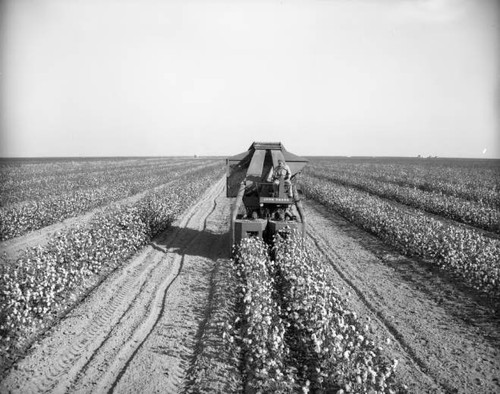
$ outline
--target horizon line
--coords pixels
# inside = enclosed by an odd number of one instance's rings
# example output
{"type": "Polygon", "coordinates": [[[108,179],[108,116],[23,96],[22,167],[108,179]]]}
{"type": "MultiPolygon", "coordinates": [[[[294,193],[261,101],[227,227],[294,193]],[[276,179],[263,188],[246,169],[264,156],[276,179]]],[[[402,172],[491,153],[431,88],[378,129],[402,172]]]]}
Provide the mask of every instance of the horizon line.
{"type": "MultiPolygon", "coordinates": [[[[227,155],[148,155],[126,156],[116,155],[118,156],[0,156],[0,160],[14,160],[59,159],[123,159],[146,158],[215,158],[230,157],[231,154],[227,155]]],[[[431,156],[433,155],[425,156],[420,155],[414,156],[390,156],[386,155],[382,156],[370,155],[324,155],[326,154],[310,155],[301,155],[305,157],[318,158],[322,157],[329,158],[388,158],[421,159],[423,160],[428,159],[453,159],[476,160],[500,160],[500,157],[467,157],[445,156],[431,156]]]]}

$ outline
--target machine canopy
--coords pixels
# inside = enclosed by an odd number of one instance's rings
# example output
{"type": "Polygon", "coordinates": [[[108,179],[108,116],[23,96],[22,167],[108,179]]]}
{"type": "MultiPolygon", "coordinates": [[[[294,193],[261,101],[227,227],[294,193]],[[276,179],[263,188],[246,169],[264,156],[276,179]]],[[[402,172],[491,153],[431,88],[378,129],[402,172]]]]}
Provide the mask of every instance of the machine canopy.
{"type": "Polygon", "coordinates": [[[278,164],[278,160],[284,160],[290,168],[292,177],[298,174],[308,162],[308,160],[287,151],[283,145],[279,142],[254,142],[247,151],[227,158],[226,160],[227,172],[227,197],[236,197],[241,183],[244,180],[252,182],[265,182],[272,171],[278,164]]]}

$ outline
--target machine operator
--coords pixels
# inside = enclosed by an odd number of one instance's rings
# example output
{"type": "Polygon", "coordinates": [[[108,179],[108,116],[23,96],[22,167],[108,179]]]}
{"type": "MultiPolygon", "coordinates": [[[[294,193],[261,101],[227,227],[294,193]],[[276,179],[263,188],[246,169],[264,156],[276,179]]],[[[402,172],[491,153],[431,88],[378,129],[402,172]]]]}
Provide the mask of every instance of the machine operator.
{"type": "Polygon", "coordinates": [[[291,199],[293,197],[292,184],[290,177],[291,177],[291,172],[290,168],[281,158],[278,162],[278,166],[274,169],[272,179],[273,180],[274,192],[277,193],[279,189],[280,179],[284,179],[284,184],[288,191],[288,195],[291,199]]]}

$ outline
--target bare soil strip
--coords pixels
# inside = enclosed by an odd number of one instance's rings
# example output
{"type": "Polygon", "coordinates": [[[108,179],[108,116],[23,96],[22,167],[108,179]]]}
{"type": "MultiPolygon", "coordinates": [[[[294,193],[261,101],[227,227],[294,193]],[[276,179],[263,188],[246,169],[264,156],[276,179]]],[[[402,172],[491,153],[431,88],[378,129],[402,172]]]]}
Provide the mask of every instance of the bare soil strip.
{"type": "Polygon", "coordinates": [[[349,306],[361,316],[370,317],[367,323],[378,343],[382,344],[388,357],[399,359],[398,374],[400,381],[408,386],[411,392],[492,393],[500,391],[500,322],[493,309],[475,301],[473,296],[425,263],[403,257],[392,251],[375,238],[357,228],[318,204],[307,202],[308,234],[332,267],[332,280],[339,289],[345,289],[346,294],[350,294],[349,306]]]}
{"type": "Polygon", "coordinates": [[[21,360],[0,384],[0,392],[156,392],[181,392],[185,375],[194,351],[198,329],[204,318],[210,291],[210,273],[214,268],[214,261],[222,250],[228,252],[226,236],[208,230],[224,228],[229,214],[219,207],[217,201],[225,201],[223,178],[196,203],[172,229],[143,250],[133,259],[103,282],[86,300],[69,314],[34,347],[28,356],[21,360]]]}

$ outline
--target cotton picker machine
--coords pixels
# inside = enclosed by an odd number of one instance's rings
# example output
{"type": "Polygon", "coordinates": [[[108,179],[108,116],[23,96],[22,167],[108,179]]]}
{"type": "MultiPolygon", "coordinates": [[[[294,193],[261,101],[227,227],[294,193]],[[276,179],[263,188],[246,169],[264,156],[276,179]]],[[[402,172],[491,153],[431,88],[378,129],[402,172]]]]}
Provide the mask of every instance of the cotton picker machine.
{"type": "Polygon", "coordinates": [[[297,176],[306,165],[308,160],[288,152],[281,143],[254,142],[247,151],[226,159],[227,169],[227,197],[236,198],[231,213],[231,246],[240,244],[241,239],[256,236],[271,244],[274,235],[278,233],[286,233],[295,230],[304,235],[306,218],[295,182],[297,176]],[[276,177],[275,169],[279,166],[279,160],[289,167],[289,180],[284,177],[276,177]],[[301,220],[299,221],[294,211],[294,206],[301,220]]]}

